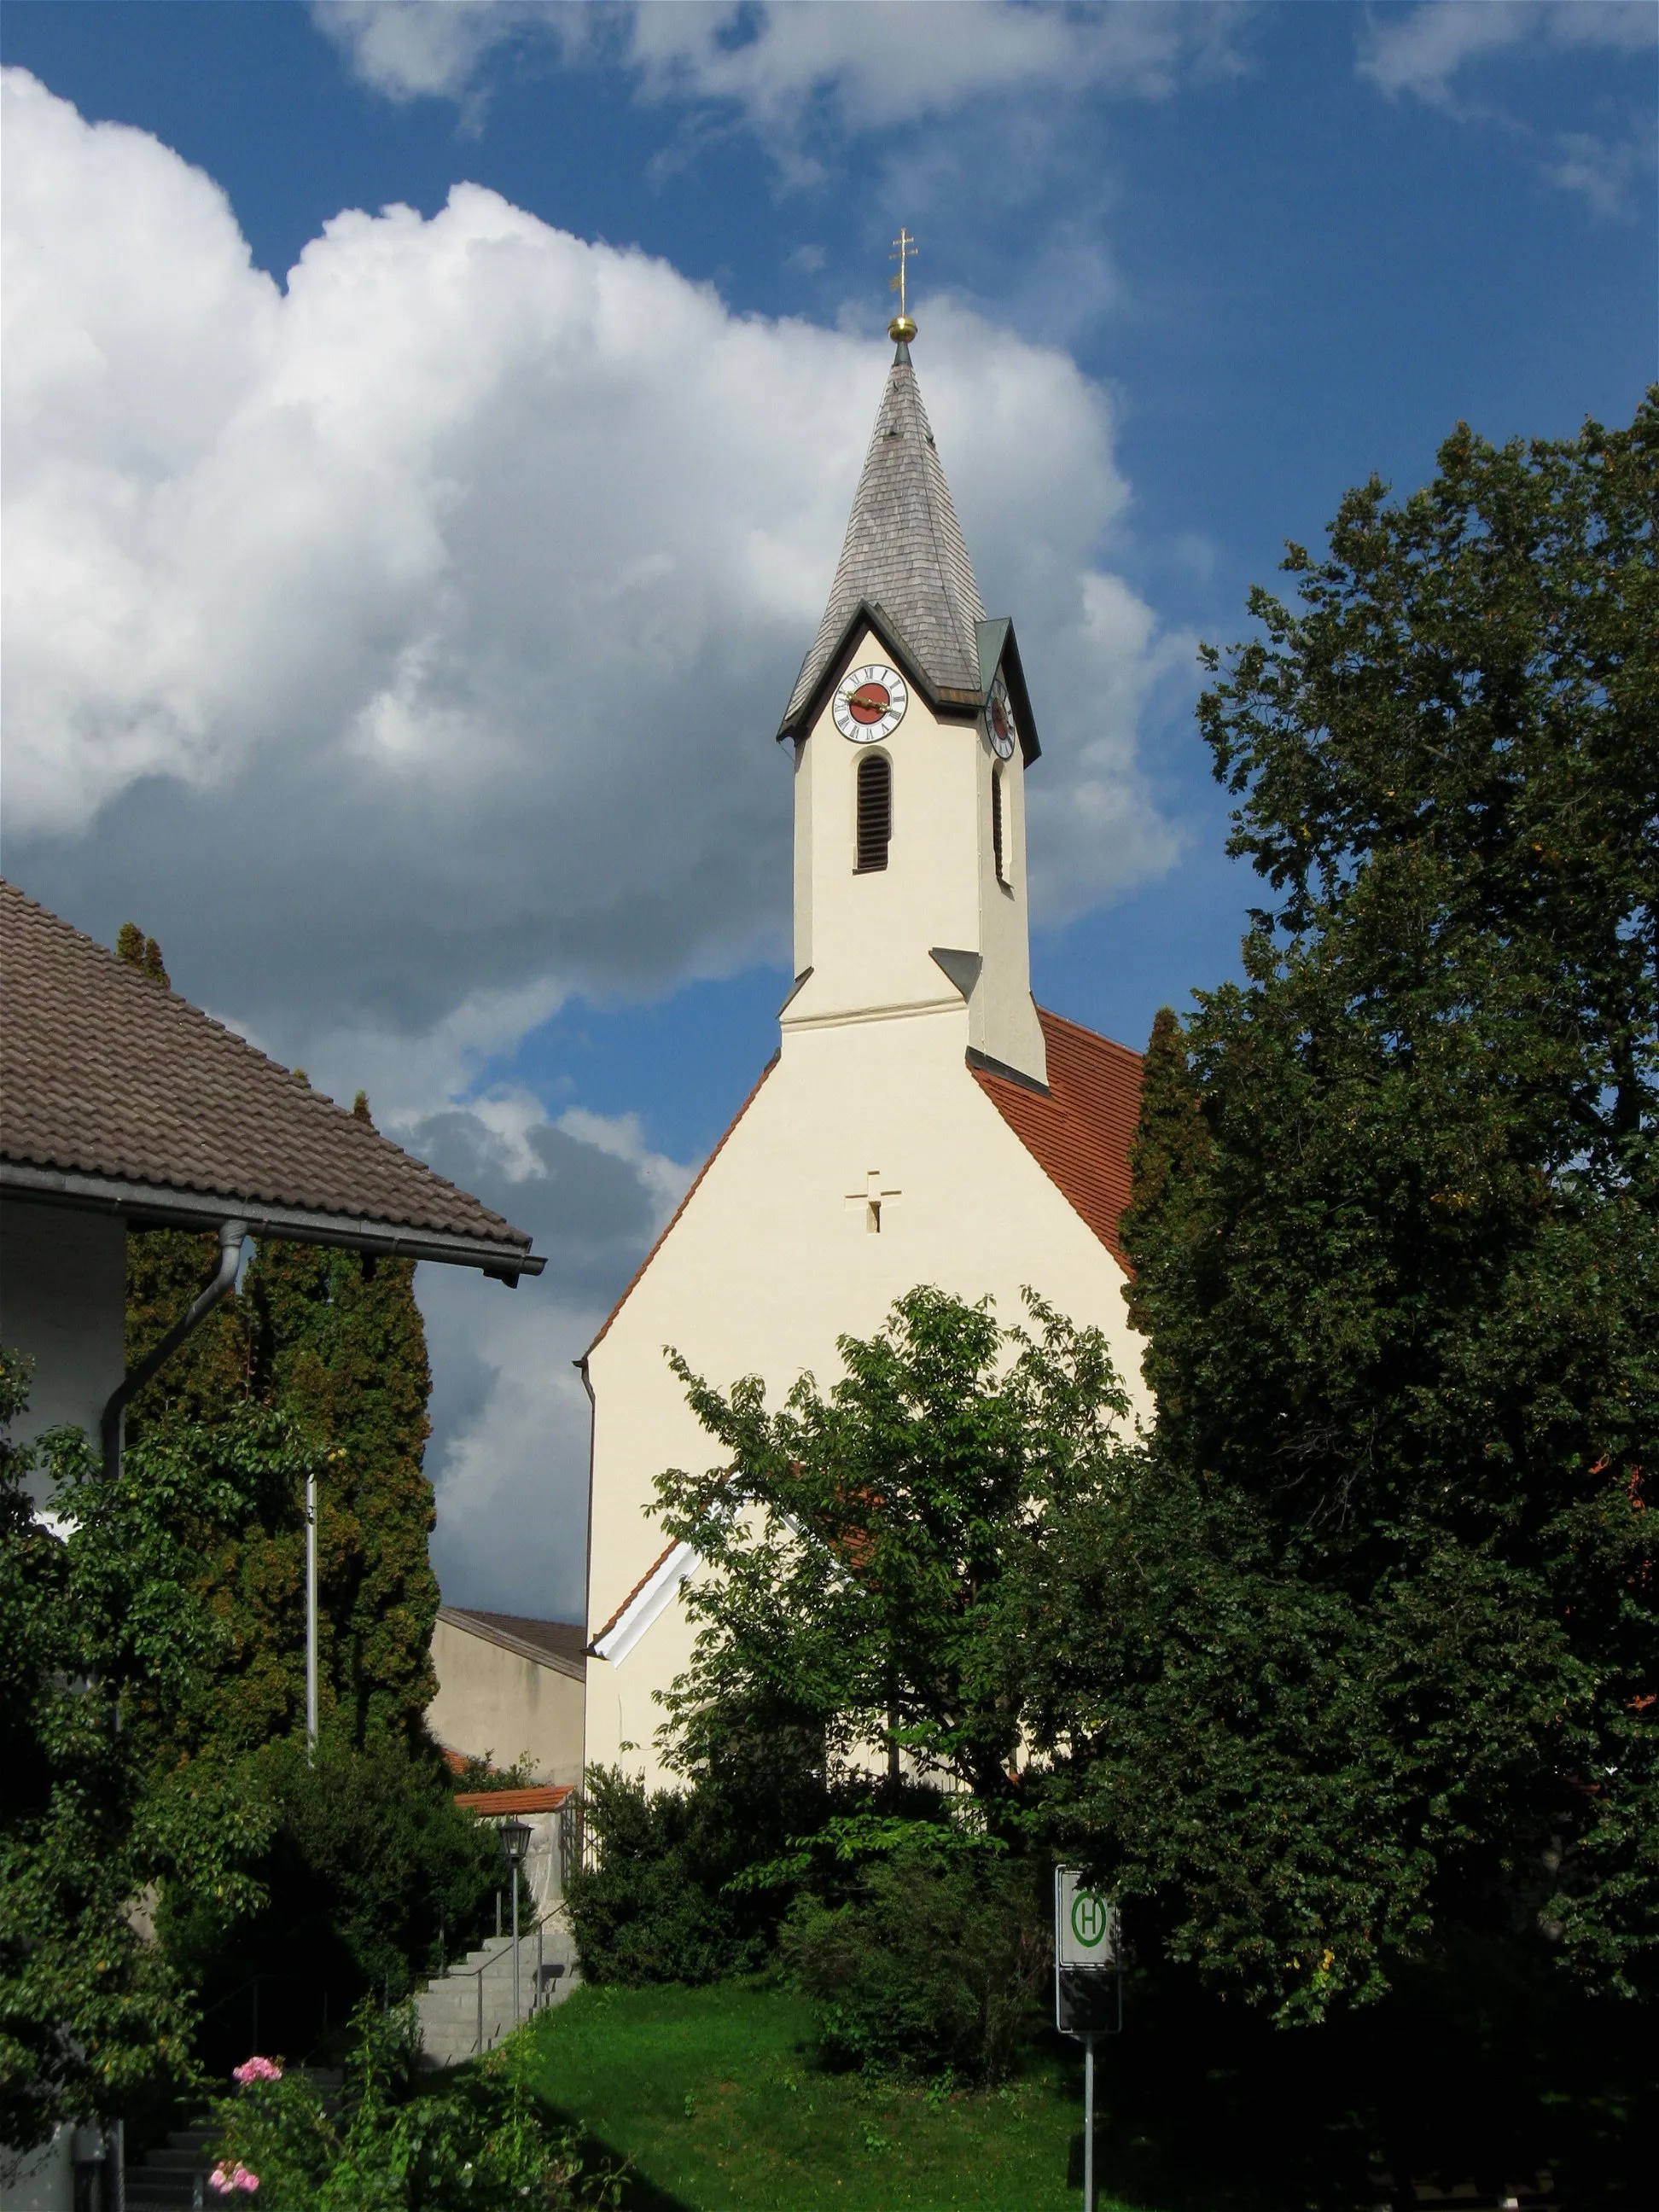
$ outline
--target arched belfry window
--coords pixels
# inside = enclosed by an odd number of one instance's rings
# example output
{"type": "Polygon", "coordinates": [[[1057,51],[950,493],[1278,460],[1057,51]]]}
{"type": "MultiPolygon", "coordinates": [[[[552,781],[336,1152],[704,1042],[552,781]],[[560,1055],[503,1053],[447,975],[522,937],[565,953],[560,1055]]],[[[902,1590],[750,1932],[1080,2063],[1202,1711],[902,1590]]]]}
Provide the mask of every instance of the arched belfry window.
{"type": "Polygon", "coordinates": [[[993,769],[991,789],[991,823],[994,858],[996,878],[999,884],[1006,886],[1008,882],[1006,859],[1003,781],[1001,769],[993,769]]]}
{"type": "Polygon", "coordinates": [[[855,872],[863,872],[886,869],[891,831],[892,797],[890,761],[883,754],[866,752],[858,761],[855,872]]]}

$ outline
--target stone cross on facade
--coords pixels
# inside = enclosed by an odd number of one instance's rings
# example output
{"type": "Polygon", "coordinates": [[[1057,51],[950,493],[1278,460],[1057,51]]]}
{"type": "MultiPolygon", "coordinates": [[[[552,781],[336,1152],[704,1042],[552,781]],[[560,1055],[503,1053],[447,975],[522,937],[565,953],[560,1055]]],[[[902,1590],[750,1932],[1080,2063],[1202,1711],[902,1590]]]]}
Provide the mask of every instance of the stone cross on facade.
{"type": "Polygon", "coordinates": [[[880,1171],[873,1169],[866,1171],[864,1187],[847,1194],[846,1204],[849,1211],[859,1211],[864,1214],[866,1232],[878,1235],[882,1231],[884,1209],[898,1201],[902,1194],[896,1187],[884,1187],[880,1171]]]}

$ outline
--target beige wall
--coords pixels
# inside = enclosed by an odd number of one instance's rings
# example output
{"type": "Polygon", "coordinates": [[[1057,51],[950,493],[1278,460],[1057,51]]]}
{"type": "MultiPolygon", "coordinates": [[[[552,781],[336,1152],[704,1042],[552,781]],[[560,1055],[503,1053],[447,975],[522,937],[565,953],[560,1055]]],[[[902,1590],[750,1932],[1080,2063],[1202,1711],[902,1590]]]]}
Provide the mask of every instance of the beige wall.
{"type": "MultiPolygon", "coordinates": [[[[870,749],[842,738],[828,707],[795,751],[795,973],[812,972],[787,1009],[792,1026],[954,1005],[960,998],[930,956],[935,946],[978,955],[982,964],[971,996],[969,1040],[975,1048],[1041,1080],[1047,1079],[1044,1048],[1030,991],[1022,754],[1002,765],[1006,884],[997,881],[991,831],[991,779],[996,759],[982,732],[969,721],[939,722],[913,689],[906,714],[890,738],[870,749]],[[867,750],[887,754],[892,769],[892,835],[885,871],[854,872],[857,765],[867,750]]],[[[867,631],[851,657],[852,664],[887,659],[885,648],[867,631]]]]}
{"type": "Polygon", "coordinates": [[[35,1364],[28,1410],[13,1431],[20,1443],[58,1425],[80,1426],[96,1453],[103,1407],[125,1372],[125,1232],[121,1220],[114,1216],[7,1197],[0,1201],[0,1344],[31,1355],[35,1364]]]}
{"type": "Polygon", "coordinates": [[[579,1784],[583,1767],[583,1684],[555,1667],[532,1660],[441,1617],[435,1625],[431,1651],[440,1686],[428,1713],[428,1725],[442,1746],[467,1756],[485,1757],[503,1770],[525,1762],[535,1783],[579,1784]]]}
{"type": "MultiPolygon", "coordinates": [[[[1135,1401],[1146,1412],[1137,1341],[1126,1324],[1122,1272],[1014,1135],[964,1066],[969,1012],[959,998],[927,1013],[803,1028],[786,1020],[781,1060],[589,1361],[595,1407],[589,1635],[603,1626],[665,1547],[650,1510],[653,1478],[664,1467],[714,1465],[717,1450],[690,1416],[661,1350],[675,1344],[701,1373],[723,1388],[744,1373],[761,1373],[775,1404],[805,1368],[827,1387],[838,1370],[837,1334],[872,1333],[896,1297],[922,1280],[970,1298],[991,1292],[1005,1324],[1022,1318],[1021,1286],[1030,1284],[1062,1311],[1105,1331],[1135,1401]],[[880,1233],[868,1227],[871,1175],[881,1200],[880,1233]]],[[[690,1644],[686,1616],[676,1601],[620,1662],[588,1660],[587,1759],[662,1775],[654,1741],[662,1717],[652,1697],[684,1665],[690,1644]]]]}

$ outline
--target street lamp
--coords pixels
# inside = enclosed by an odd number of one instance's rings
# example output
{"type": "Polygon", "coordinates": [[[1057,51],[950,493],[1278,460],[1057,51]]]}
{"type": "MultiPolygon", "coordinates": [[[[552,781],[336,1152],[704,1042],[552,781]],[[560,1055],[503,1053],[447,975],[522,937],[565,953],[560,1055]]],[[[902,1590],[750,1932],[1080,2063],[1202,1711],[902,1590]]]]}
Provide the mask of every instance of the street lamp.
{"type": "Polygon", "coordinates": [[[499,1828],[501,1847],[509,1867],[513,1897],[512,1924],[514,2021],[515,2028],[520,2017],[519,1896],[519,1873],[528,1850],[532,1832],[528,1824],[514,1818],[503,1820],[499,1828]]]}

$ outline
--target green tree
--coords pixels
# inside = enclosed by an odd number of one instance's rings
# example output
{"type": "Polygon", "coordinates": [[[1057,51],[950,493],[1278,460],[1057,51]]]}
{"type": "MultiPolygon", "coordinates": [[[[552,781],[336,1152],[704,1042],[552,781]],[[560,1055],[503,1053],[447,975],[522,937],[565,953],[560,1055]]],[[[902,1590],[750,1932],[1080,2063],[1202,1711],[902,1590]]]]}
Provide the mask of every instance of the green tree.
{"type": "MultiPolygon", "coordinates": [[[[44,2140],[60,2120],[117,2116],[188,2085],[193,2011],[183,1978],[164,1949],[145,1936],[141,1908],[162,1883],[233,1912],[258,1902],[248,1868],[268,1838],[271,1821],[222,1758],[158,1761],[157,1747],[184,1736],[222,1662],[222,1623],[199,1603],[199,1546],[204,1537],[239,1522],[270,1482],[286,1487],[288,1444],[270,1414],[249,1407],[216,1435],[213,1454],[183,1455],[158,1445],[134,1454],[116,1484],[92,1465],[79,1432],[58,1431],[28,1449],[0,1449],[0,1755],[6,1778],[0,1808],[0,2142],[21,2148],[44,2140]],[[25,1479],[43,1461],[58,1478],[58,1530],[36,1517],[25,1479]]],[[[9,1425],[26,1402],[24,1364],[0,1358],[0,1419],[9,1425]]]]}
{"type": "MultiPolygon", "coordinates": [[[[316,1445],[319,1469],[319,1655],[325,1711],[338,1711],[357,1746],[390,1730],[413,1741],[435,1687],[428,1652],[440,1595],[427,1551],[434,1505],[422,1464],[430,1377],[411,1262],[270,1239],[261,1242],[236,1293],[222,1303],[131,1404],[125,1429],[129,1443],[223,1421],[247,1404],[282,1408],[316,1445]]],[[[247,1747],[295,1724],[304,1705],[304,1528],[296,1496],[270,1522],[259,1518],[221,1542],[214,1555],[208,1600],[233,1620],[234,1666],[219,1713],[227,1741],[247,1747]]],[[[127,1242],[126,1360],[135,1365],[159,1340],[216,1269],[216,1239],[186,1231],[131,1231],[127,1242]]],[[[368,1101],[360,1092],[355,1111],[368,1120],[368,1101]]]]}
{"type": "Polygon", "coordinates": [[[1243,983],[1201,995],[1186,1031],[1159,1018],[1125,1231],[1158,1411],[1156,1479],[1117,1535],[1152,1537],[1127,1559],[1080,1529],[1061,1566],[1083,1572],[1070,1616],[1093,1628],[1093,1705],[1076,1784],[1104,1868],[1164,1899],[1184,1951],[1314,2011],[1337,1989],[1375,1991],[1387,1957],[1457,1924],[1553,1948],[1592,1984],[1626,1991],[1650,1983],[1659,1933],[1659,1579],[1651,1481],[1659,1447],[1659,1237],[1655,1129],[1659,1053],[1659,394],[1626,430],[1494,449],[1460,427],[1426,489],[1396,505],[1376,480],[1345,499],[1322,560],[1290,548],[1300,604],[1252,594],[1260,636],[1233,650],[1199,708],[1218,773],[1238,799],[1232,842],[1274,894],[1245,939],[1243,983]],[[1160,1760],[1166,1835],[1150,1835],[1160,1760]]]}
{"type": "Polygon", "coordinates": [[[840,1339],[845,1375],[825,1396],[805,1375],[774,1413],[757,1376],[721,1395],[676,1361],[694,1411],[723,1449],[723,1464],[703,1474],[672,1470],[657,1481],[664,1528],[695,1548],[712,1571],[687,1586],[687,1605],[701,1626],[690,1672],[666,1696],[673,1756],[699,1780],[766,1755],[832,1775],[884,1746],[893,1782],[896,1753],[970,1793],[993,1821],[1018,1802],[1012,1767],[1024,1728],[1017,1653],[1006,1631],[1011,1606],[1036,1575],[1045,1520],[1109,1480],[1127,1407],[1103,1340],[1030,1300],[1035,1331],[1003,1331],[990,1311],[921,1286],[896,1301],[886,1328],[870,1340],[840,1339]]]}

